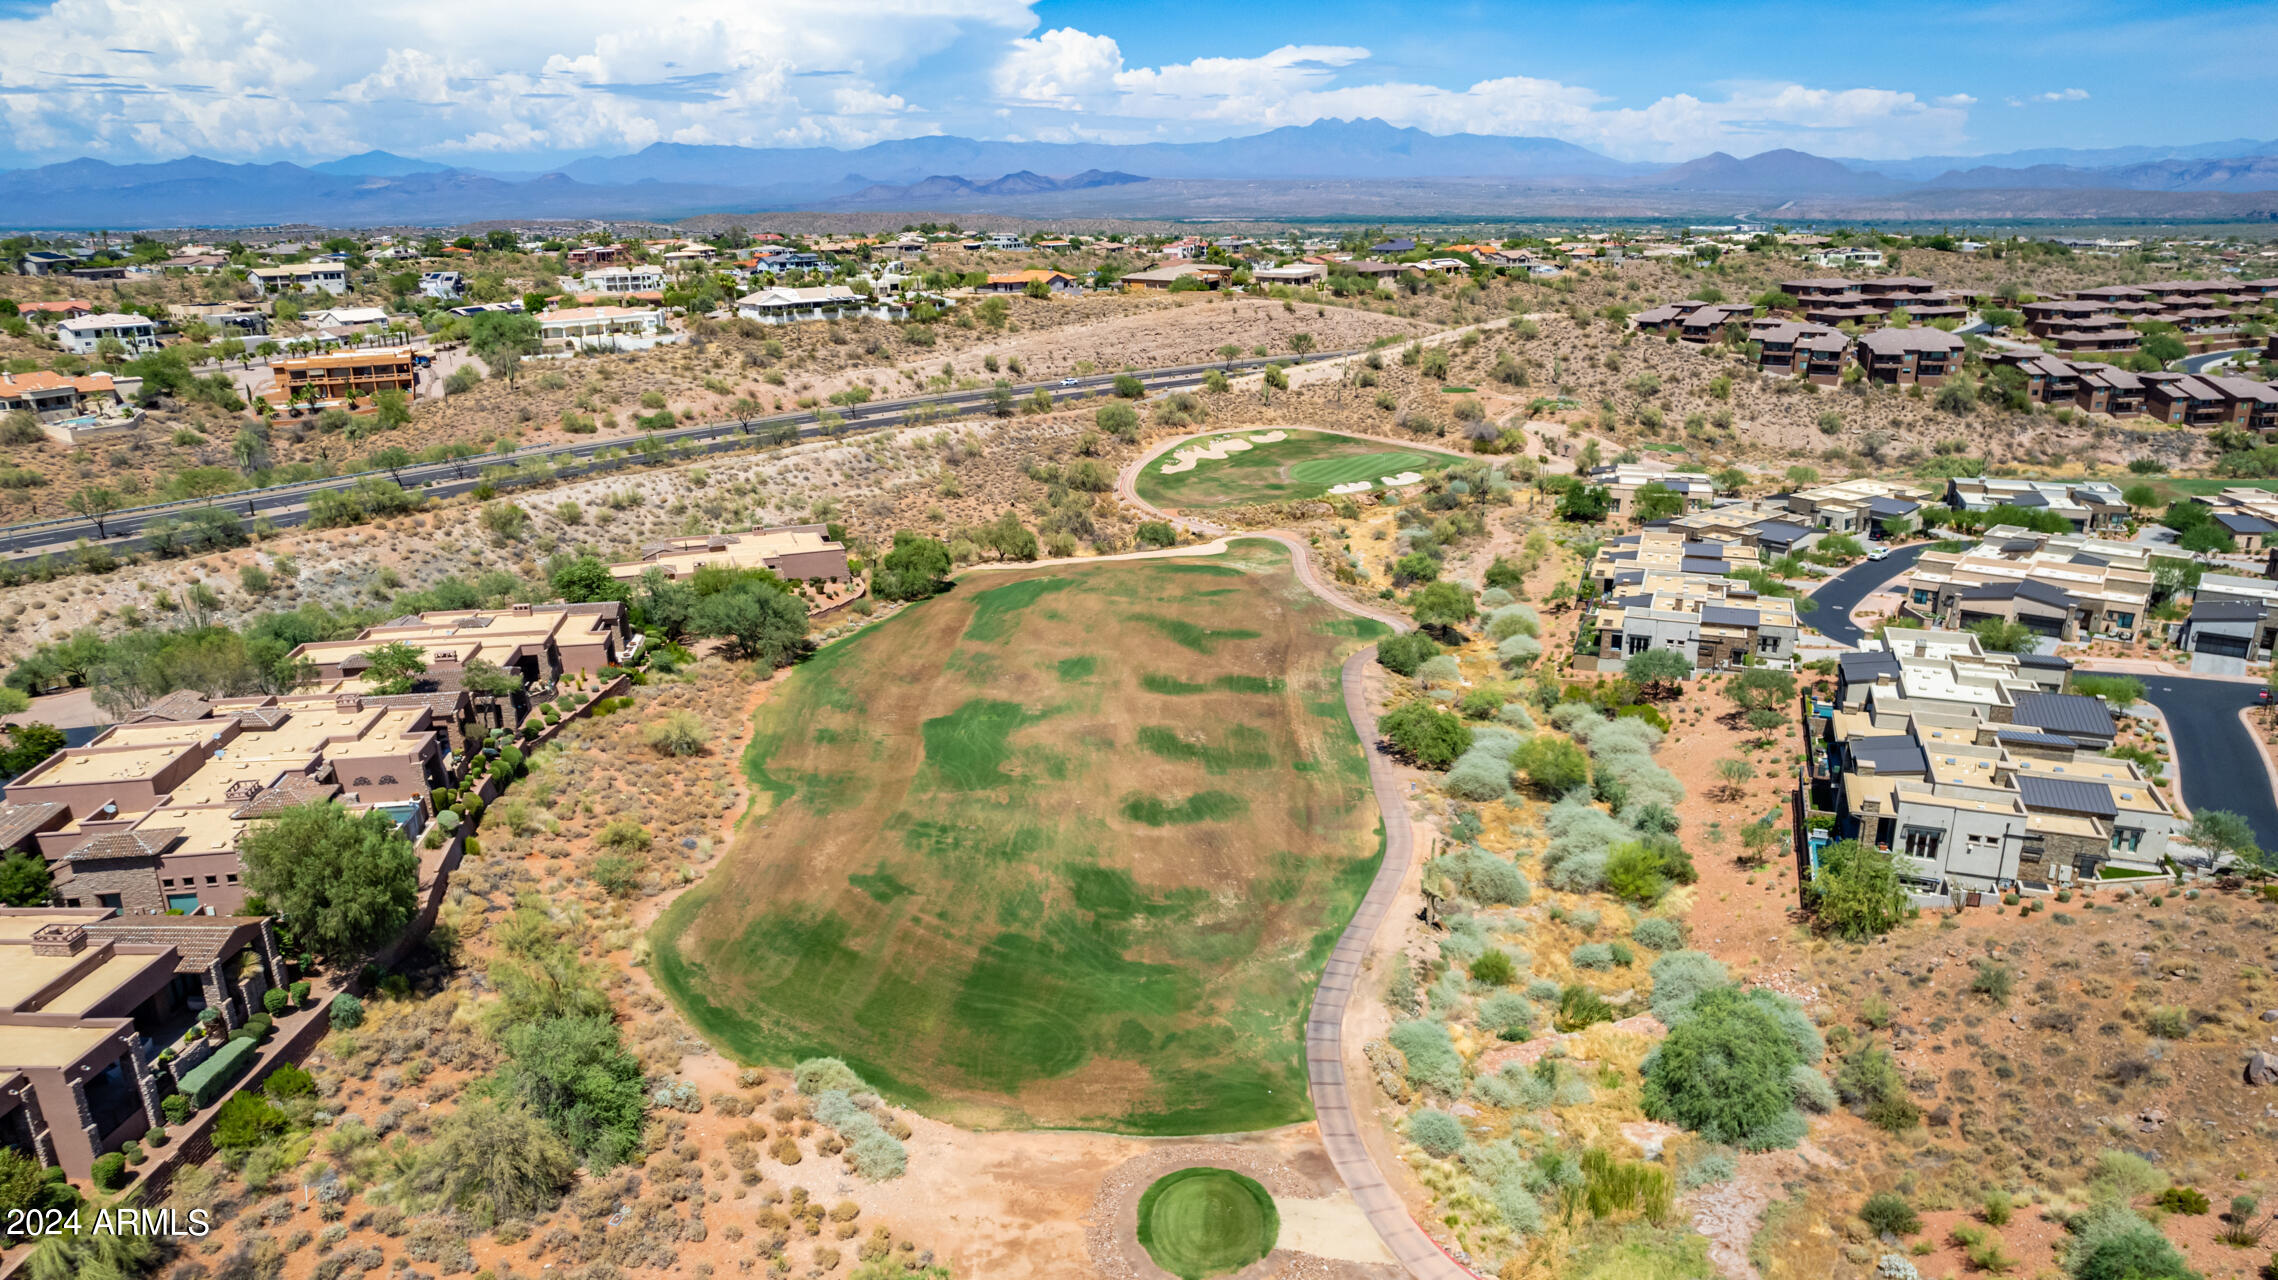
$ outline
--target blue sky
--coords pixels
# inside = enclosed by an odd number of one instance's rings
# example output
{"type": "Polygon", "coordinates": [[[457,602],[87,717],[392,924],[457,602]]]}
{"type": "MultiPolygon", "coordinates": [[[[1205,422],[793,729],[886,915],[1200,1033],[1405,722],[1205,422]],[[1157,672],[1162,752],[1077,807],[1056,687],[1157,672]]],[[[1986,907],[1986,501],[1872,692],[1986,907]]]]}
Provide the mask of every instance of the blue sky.
{"type": "Polygon", "coordinates": [[[1202,140],[1331,117],[1371,116],[1431,131],[1550,135],[1630,160],[1674,161],[1721,149],[1742,155],[1781,146],[1867,158],[2278,137],[2278,6],[2231,3],[2035,3],[1859,5],[1814,9],[1791,4],[1365,5],[1343,1],[1023,0],[546,0],[332,0],[0,0],[0,47],[41,52],[0,62],[0,165],[92,156],[122,162],[201,154],[229,160],[320,159],[376,148],[480,167],[529,168],[572,155],[624,153],[655,142],[849,146],[924,133],[1024,139],[1202,140]]]}

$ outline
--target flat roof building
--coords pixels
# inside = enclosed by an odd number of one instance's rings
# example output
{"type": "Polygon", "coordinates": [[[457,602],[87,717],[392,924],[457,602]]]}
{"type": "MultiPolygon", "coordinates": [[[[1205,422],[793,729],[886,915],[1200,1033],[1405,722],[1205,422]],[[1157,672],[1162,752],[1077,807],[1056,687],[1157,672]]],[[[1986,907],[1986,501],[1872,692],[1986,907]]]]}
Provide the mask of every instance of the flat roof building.
{"type": "Polygon", "coordinates": [[[620,580],[635,581],[654,568],[670,579],[686,578],[702,568],[765,569],[791,581],[824,580],[843,583],[851,578],[844,545],[830,539],[826,525],[812,524],[756,530],[741,534],[718,534],[673,538],[644,547],[638,560],[611,565],[611,575],[620,580]]]}

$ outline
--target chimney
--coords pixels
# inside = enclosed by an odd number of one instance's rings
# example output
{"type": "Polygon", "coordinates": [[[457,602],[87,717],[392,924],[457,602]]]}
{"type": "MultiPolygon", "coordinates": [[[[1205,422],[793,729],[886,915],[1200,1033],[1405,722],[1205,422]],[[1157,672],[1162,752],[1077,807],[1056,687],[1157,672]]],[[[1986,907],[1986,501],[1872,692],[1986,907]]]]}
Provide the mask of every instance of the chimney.
{"type": "Polygon", "coordinates": [[[77,924],[59,922],[45,925],[34,931],[31,940],[32,955],[40,957],[66,957],[76,955],[84,950],[88,939],[85,928],[77,924]]]}

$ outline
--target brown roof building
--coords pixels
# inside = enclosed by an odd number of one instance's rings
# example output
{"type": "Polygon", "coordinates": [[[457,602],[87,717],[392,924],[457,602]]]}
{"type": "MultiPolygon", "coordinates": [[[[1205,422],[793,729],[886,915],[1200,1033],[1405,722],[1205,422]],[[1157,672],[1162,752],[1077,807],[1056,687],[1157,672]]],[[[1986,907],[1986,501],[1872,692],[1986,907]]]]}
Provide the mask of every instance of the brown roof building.
{"type": "Polygon", "coordinates": [[[291,405],[321,408],[345,405],[352,401],[365,408],[381,390],[395,390],[411,396],[416,384],[414,358],[410,348],[349,352],[273,361],[270,366],[272,387],[262,394],[271,404],[281,408],[291,405]]]}
{"type": "Polygon", "coordinates": [[[1857,341],[1858,358],[1868,379],[1894,384],[1917,383],[1934,386],[1958,368],[1964,345],[1959,337],[1936,328],[1885,328],[1864,335],[1857,341]]]}
{"type": "Polygon", "coordinates": [[[713,534],[669,539],[643,548],[640,559],[610,566],[613,578],[635,581],[654,568],[670,579],[685,578],[704,568],[764,569],[790,581],[827,580],[841,583],[851,578],[844,545],[829,539],[827,525],[811,524],[755,530],[744,534],[713,534]]]}

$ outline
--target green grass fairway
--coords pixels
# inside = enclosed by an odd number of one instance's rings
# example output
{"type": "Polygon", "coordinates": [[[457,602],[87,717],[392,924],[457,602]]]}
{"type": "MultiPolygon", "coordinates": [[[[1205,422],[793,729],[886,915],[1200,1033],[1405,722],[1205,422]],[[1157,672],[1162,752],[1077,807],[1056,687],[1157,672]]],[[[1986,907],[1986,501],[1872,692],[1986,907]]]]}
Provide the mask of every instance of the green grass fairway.
{"type": "MultiPolygon", "coordinates": [[[[1174,460],[1170,452],[1149,462],[1136,478],[1136,490],[1140,498],[1156,506],[1203,509],[1321,498],[1334,485],[1365,479],[1379,486],[1384,477],[1412,471],[1426,476],[1459,461],[1454,456],[1421,450],[1398,450],[1377,442],[1308,431],[1289,431],[1284,441],[1261,444],[1219,460],[1200,459],[1191,470],[1164,475],[1160,468],[1174,460]]],[[[1240,431],[1195,438],[1193,445],[1228,438],[1244,439],[1264,431],[1240,431]]]]}
{"type": "Polygon", "coordinates": [[[1273,1201],[1261,1184],[1246,1176],[1222,1168],[1200,1167],[1177,1170],[1156,1181],[1143,1193],[1138,1206],[1137,1239],[1157,1265],[1184,1280],[1196,1280],[1237,1271],[1271,1252],[1278,1238],[1279,1220],[1273,1201]]]}
{"type": "Polygon", "coordinates": [[[1149,1134],[1237,1132],[1309,1118],[1301,1025],[1320,967],[1374,873],[1382,848],[1363,755],[1341,708],[1339,659],[1382,630],[1336,612],[1303,589],[1279,543],[1246,539],[1225,555],[974,573],[948,593],[826,648],[791,674],[759,711],[744,762],[757,799],[727,857],[663,916],[652,932],[655,978],[710,1041],[744,1062],[784,1063],[821,1053],[843,1057],[889,1097],[959,1123],[1101,1128],[1149,1134]]]}

